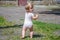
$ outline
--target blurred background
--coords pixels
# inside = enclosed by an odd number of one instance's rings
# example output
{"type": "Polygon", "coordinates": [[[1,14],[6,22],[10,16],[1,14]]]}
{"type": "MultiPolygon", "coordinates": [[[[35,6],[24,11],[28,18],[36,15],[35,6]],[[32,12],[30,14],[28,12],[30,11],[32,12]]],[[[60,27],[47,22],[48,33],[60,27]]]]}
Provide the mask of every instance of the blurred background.
{"type": "Polygon", "coordinates": [[[0,0],[0,5],[5,5],[3,4],[10,5],[17,5],[15,6],[20,5],[22,4],[22,5],[25,4],[27,3],[25,2],[32,2],[33,4],[42,5],[55,5],[60,4],[60,0],[0,0]],[[23,4],[22,3],[21,1],[23,1],[23,4]]]}

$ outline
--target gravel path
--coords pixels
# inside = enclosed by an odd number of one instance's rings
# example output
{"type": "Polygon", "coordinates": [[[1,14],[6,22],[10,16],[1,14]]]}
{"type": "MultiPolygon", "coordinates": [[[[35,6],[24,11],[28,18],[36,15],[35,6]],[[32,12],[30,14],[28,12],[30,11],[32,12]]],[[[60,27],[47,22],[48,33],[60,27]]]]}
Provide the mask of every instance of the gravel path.
{"type": "MultiPolygon", "coordinates": [[[[25,10],[23,6],[19,7],[0,7],[0,15],[2,15],[9,21],[16,21],[17,25],[18,23],[19,25],[20,19],[24,19],[24,16],[25,10]]],[[[41,14],[43,13],[39,14],[39,19],[38,20],[43,22],[54,23],[60,24],[60,15],[52,14],[41,14]]],[[[34,9],[36,9],[33,11],[37,12],[41,12],[46,11],[48,10],[44,7],[36,7],[35,5],[34,9]]]]}

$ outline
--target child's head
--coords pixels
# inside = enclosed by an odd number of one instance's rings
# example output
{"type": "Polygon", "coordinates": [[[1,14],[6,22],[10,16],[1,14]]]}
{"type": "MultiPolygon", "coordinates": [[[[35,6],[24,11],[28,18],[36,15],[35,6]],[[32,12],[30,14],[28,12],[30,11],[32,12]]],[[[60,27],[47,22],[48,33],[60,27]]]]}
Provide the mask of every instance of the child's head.
{"type": "Polygon", "coordinates": [[[25,8],[27,12],[32,12],[33,10],[33,4],[28,3],[25,7],[25,8]]]}

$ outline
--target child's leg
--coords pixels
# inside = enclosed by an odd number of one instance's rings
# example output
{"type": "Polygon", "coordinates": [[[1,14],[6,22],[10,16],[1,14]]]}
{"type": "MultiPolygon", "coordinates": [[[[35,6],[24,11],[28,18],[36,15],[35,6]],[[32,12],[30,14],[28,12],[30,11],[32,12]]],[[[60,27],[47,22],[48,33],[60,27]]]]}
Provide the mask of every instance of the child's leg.
{"type": "Polygon", "coordinates": [[[30,29],[30,38],[34,37],[33,36],[33,25],[30,29]]]}
{"type": "Polygon", "coordinates": [[[25,37],[25,33],[27,29],[28,28],[24,27],[22,29],[22,38],[24,38],[25,37]]]}

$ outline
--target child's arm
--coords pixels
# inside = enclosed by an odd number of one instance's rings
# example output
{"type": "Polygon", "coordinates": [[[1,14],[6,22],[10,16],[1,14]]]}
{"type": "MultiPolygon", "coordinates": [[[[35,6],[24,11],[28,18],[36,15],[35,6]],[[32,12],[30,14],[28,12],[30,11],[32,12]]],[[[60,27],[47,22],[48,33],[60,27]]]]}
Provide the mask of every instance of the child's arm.
{"type": "Polygon", "coordinates": [[[38,16],[36,13],[32,18],[35,20],[39,17],[38,16]]]}

